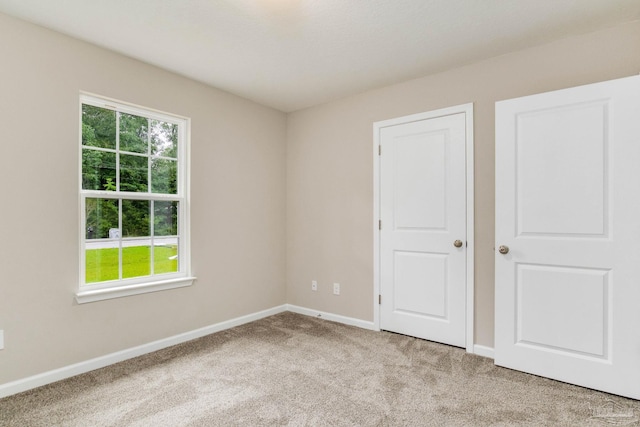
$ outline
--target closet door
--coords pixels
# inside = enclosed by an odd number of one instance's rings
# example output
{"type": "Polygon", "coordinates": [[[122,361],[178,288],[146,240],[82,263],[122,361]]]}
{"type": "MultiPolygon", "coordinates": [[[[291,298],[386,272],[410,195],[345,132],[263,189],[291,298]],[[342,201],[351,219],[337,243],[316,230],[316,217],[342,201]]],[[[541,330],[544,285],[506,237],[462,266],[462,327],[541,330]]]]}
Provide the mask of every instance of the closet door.
{"type": "Polygon", "coordinates": [[[640,76],[627,78],[505,101],[496,104],[496,322],[495,364],[640,400],[640,76]]]}
{"type": "Polygon", "coordinates": [[[466,112],[419,119],[415,116],[397,119],[379,128],[380,153],[380,217],[381,221],[380,240],[380,325],[382,329],[461,347],[466,345],[466,173],[466,112]]]}

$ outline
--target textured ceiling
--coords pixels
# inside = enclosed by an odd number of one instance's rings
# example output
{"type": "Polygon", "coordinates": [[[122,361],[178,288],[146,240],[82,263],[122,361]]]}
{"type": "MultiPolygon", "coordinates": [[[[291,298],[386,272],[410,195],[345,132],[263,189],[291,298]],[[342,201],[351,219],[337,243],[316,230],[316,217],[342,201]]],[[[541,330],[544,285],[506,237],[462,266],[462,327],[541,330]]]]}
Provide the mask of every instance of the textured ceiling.
{"type": "Polygon", "coordinates": [[[640,19],[640,0],[180,0],[0,0],[0,11],[93,43],[189,77],[283,111],[289,112],[374,88],[436,72],[575,34],[588,32],[640,19]]]}

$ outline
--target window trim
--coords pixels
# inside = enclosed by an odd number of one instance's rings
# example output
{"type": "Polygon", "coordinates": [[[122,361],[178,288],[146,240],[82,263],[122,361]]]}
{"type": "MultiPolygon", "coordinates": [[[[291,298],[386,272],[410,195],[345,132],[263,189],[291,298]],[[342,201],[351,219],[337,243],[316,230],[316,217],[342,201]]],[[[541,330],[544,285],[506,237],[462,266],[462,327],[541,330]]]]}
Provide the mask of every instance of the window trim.
{"type": "Polygon", "coordinates": [[[191,286],[196,278],[188,277],[157,281],[149,281],[144,283],[123,285],[115,287],[86,290],[81,290],[75,293],[75,297],[76,301],[81,304],[111,299],[159,291],[191,286]]]}
{"type": "MultiPolygon", "coordinates": [[[[79,278],[75,299],[80,304],[109,299],[188,286],[192,285],[196,278],[191,274],[190,228],[190,184],[189,180],[190,154],[190,118],[136,105],[90,93],[81,91],[79,98],[79,144],[78,174],[79,182],[79,278]],[[152,193],[149,186],[147,193],[141,193],[122,191],[86,190],[82,188],[82,155],[83,151],[82,136],[82,105],[90,105],[127,114],[131,114],[178,125],[179,140],[177,156],[178,168],[176,195],[152,193]],[[179,270],[174,273],[144,276],[93,283],[86,283],[86,221],[85,202],[86,198],[104,198],[124,200],[155,200],[178,201],[178,206],[179,270]]],[[[115,152],[120,152],[118,144],[115,152]]],[[[148,152],[149,158],[154,157],[148,152]]]]}

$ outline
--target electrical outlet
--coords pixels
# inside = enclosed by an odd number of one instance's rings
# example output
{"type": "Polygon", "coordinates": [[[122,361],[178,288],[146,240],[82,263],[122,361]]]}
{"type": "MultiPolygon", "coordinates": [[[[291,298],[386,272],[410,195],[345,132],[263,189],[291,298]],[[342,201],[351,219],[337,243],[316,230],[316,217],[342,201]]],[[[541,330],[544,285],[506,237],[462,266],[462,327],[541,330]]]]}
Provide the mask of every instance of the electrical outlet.
{"type": "Polygon", "coordinates": [[[311,287],[312,291],[317,291],[318,287],[318,284],[316,280],[313,280],[311,283],[311,287]]]}
{"type": "Polygon", "coordinates": [[[340,284],[338,283],[334,283],[333,286],[333,294],[336,295],[340,295],[340,284]]]}
{"type": "Polygon", "coordinates": [[[0,330],[0,350],[3,350],[4,348],[4,331],[2,330],[0,330]]]}

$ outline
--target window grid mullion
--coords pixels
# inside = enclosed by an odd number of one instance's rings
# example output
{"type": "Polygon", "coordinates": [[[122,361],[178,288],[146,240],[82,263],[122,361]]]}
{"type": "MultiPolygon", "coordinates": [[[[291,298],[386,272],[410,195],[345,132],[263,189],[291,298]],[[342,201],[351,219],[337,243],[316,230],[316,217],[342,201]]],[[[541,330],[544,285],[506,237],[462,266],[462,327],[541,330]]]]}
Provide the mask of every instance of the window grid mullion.
{"type": "Polygon", "coordinates": [[[85,145],[81,147],[83,148],[81,149],[86,150],[99,151],[103,152],[116,153],[116,149],[106,148],[93,146],[85,145]]]}
{"type": "Polygon", "coordinates": [[[119,280],[123,280],[123,245],[122,234],[123,236],[122,227],[122,211],[123,199],[118,199],[118,231],[119,229],[118,238],[118,244],[119,249],[118,254],[118,261],[119,265],[118,269],[119,273],[119,280]]]}
{"type": "Polygon", "coordinates": [[[132,200],[154,200],[152,199],[167,201],[180,201],[184,199],[184,197],[178,195],[158,193],[151,194],[147,193],[121,192],[101,190],[84,190],[80,193],[86,197],[91,197],[112,199],[116,199],[122,197],[132,200]]]}
{"type": "MultiPolygon", "coordinates": [[[[149,215],[150,221],[150,275],[153,276],[155,275],[154,263],[155,255],[154,232],[154,228],[155,218],[154,220],[155,210],[154,202],[153,198],[150,202],[150,211],[149,215]]],[[[147,118],[147,156],[148,166],[147,170],[148,174],[147,193],[152,194],[152,170],[151,147],[151,135],[152,131],[151,126],[151,119],[147,118]]]]}
{"type": "MultiPolygon", "coordinates": [[[[123,236],[122,227],[122,199],[118,198],[118,228],[119,232],[118,239],[118,280],[123,280],[123,255],[122,234],[123,236]]],[[[120,112],[116,110],[116,193],[120,193],[120,112]]]]}
{"type": "Polygon", "coordinates": [[[148,117],[147,119],[147,158],[148,166],[147,173],[148,171],[147,177],[148,181],[147,188],[147,192],[152,194],[151,181],[151,126],[151,121],[148,117]]]}
{"type": "Polygon", "coordinates": [[[123,154],[131,156],[144,157],[148,157],[146,153],[142,153],[130,152],[123,150],[118,151],[122,154],[123,154]]]}
{"type": "Polygon", "coordinates": [[[155,246],[154,237],[155,215],[155,201],[151,199],[150,208],[150,254],[151,252],[150,261],[151,265],[150,266],[150,272],[152,276],[155,275],[155,246]]]}
{"type": "Polygon", "coordinates": [[[116,192],[120,192],[120,113],[116,111],[116,192]]]}

